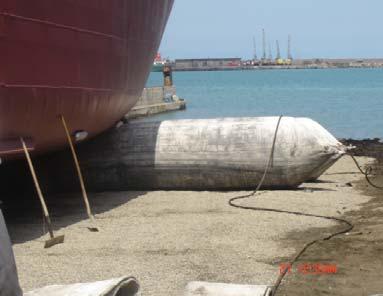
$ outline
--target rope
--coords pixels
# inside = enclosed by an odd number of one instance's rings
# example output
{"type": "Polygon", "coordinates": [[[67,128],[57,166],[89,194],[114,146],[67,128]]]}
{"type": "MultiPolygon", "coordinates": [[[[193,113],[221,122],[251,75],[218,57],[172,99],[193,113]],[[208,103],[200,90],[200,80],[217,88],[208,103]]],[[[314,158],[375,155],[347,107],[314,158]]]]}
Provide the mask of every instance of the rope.
{"type": "Polygon", "coordinates": [[[383,186],[379,186],[375,184],[370,180],[369,175],[371,175],[372,171],[372,167],[370,166],[368,166],[364,172],[358,162],[352,154],[348,153],[348,154],[352,159],[356,165],[358,169],[364,176],[367,182],[373,187],[379,189],[383,189],[383,186]]]}
{"type": "MultiPolygon", "coordinates": [[[[293,266],[296,262],[304,253],[308,248],[320,241],[324,241],[329,240],[336,236],[349,232],[354,228],[353,224],[347,220],[331,216],[319,215],[305,213],[301,212],[259,207],[245,206],[234,203],[236,201],[242,199],[247,199],[251,197],[255,196],[262,186],[268,172],[272,165],[274,154],[276,141],[279,128],[281,120],[283,116],[280,116],[277,124],[275,129],[274,136],[271,149],[269,158],[266,165],[263,175],[258,185],[255,190],[248,194],[235,197],[229,199],[228,204],[233,207],[248,210],[249,210],[280,213],[301,216],[313,217],[335,221],[342,224],[347,225],[343,229],[331,234],[324,237],[313,240],[305,244],[301,250],[297,253],[289,263],[289,266],[293,266]]],[[[275,296],[280,285],[284,277],[288,271],[287,267],[286,269],[281,272],[274,284],[273,289],[272,295],[275,296]]],[[[360,171],[367,177],[368,174],[364,173],[361,169],[357,163],[357,165],[360,171]]]]}

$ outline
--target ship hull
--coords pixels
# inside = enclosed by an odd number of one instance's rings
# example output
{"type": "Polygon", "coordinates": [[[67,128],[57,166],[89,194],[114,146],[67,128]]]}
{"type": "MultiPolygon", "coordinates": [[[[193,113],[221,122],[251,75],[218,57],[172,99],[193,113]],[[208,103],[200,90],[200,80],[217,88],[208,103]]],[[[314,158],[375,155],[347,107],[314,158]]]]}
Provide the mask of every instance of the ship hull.
{"type": "MultiPolygon", "coordinates": [[[[72,133],[79,130],[84,130],[92,137],[112,126],[132,108],[140,96],[151,69],[152,63],[158,49],[174,0],[108,0],[90,1],[36,0],[32,1],[18,0],[0,0],[0,102],[0,142],[17,142],[20,136],[29,139],[36,153],[42,153],[62,147],[66,145],[65,133],[59,117],[64,116],[72,133]]],[[[18,150],[8,148],[0,152],[2,157],[8,157],[18,150]]]]}

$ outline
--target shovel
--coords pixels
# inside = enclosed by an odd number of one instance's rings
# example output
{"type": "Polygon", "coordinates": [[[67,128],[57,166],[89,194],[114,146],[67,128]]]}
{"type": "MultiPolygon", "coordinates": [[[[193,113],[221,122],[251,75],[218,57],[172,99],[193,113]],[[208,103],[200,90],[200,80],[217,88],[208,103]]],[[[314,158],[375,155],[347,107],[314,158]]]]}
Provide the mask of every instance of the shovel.
{"type": "Polygon", "coordinates": [[[43,211],[44,217],[48,227],[48,231],[50,236],[50,239],[45,242],[44,248],[49,248],[57,244],[60,244],[64,242],[64,235],[56,236],[55,238],[53,231],[53,229],[51,221],[48,210],[38,181],[30,155],[27,147],[25,142],[23,138],[20,138],[20,139],[29,167],[34,183],[43,211]]]}
{"type": "Polygon", "coordinates": [[[97,232],[100,230],[99,229],[96,225],[94,217],[92,213],[85,186],[80,166],[76,152],[72,140],[66,121],[63,115],[61,115],[60,118],[65,131],[68,143],[70,147],[73,159],[74,160],[77,173],[81,188],[82,194],[86,209],[88,217],[91,223],[91,225],[87,227],[89,231],[93,232],[97,232]]]}

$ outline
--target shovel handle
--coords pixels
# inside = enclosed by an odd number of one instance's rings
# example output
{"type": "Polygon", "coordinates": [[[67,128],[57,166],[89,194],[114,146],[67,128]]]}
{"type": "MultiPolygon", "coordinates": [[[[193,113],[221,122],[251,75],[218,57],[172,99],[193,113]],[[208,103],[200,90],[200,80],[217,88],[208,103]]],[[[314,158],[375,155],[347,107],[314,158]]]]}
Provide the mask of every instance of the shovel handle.
{"type": "Polygon", "coordinates": [[[93,220],[93,216],[91,210],[84,182],[82,173],[78,159],[75,148],[73,144],[71,136],[65,119],[63,115],[60,115],[60,118],[65,131],[68,143],[70,147],[77,172],[81,188],[83,198],[88,216],[91,220],[93,220]]]}
{"type": "Polygon", "coordinates": [[[51,238],[55,237],[54,236],[50,218],[48,210],[39,184],[35,170],[30,156],[28,149],[24,140],[21,136],[20,139],[27,161],[30,170],[34,183],[42,208],[45,219],[48,225],[48,230],[51,238]]]}

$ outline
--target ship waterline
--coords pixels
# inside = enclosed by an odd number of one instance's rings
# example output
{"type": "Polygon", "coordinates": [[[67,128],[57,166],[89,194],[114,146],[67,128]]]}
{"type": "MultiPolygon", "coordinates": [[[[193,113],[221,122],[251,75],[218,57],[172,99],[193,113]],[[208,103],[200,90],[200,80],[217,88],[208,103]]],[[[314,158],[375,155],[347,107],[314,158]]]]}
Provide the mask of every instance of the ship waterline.
{"type": "MultiPolygon", "coordinates": [[[[72,132],[84,129],[91,137],[110,127],[132,108],[140,96],[159,46],[174,0],[111,0],[89,1],[36,0],[32,2],[20,0],[0,0],[0,58],[2,66],[0,70],[0,143],[24,137],[30,139],[37,154],[62,147],[66,144],[65,134],[60,119],[60,114],[64,116],[72,132]]],[[[2,156],[9,156],[11,150],[5,149],[2,156]]]]}

